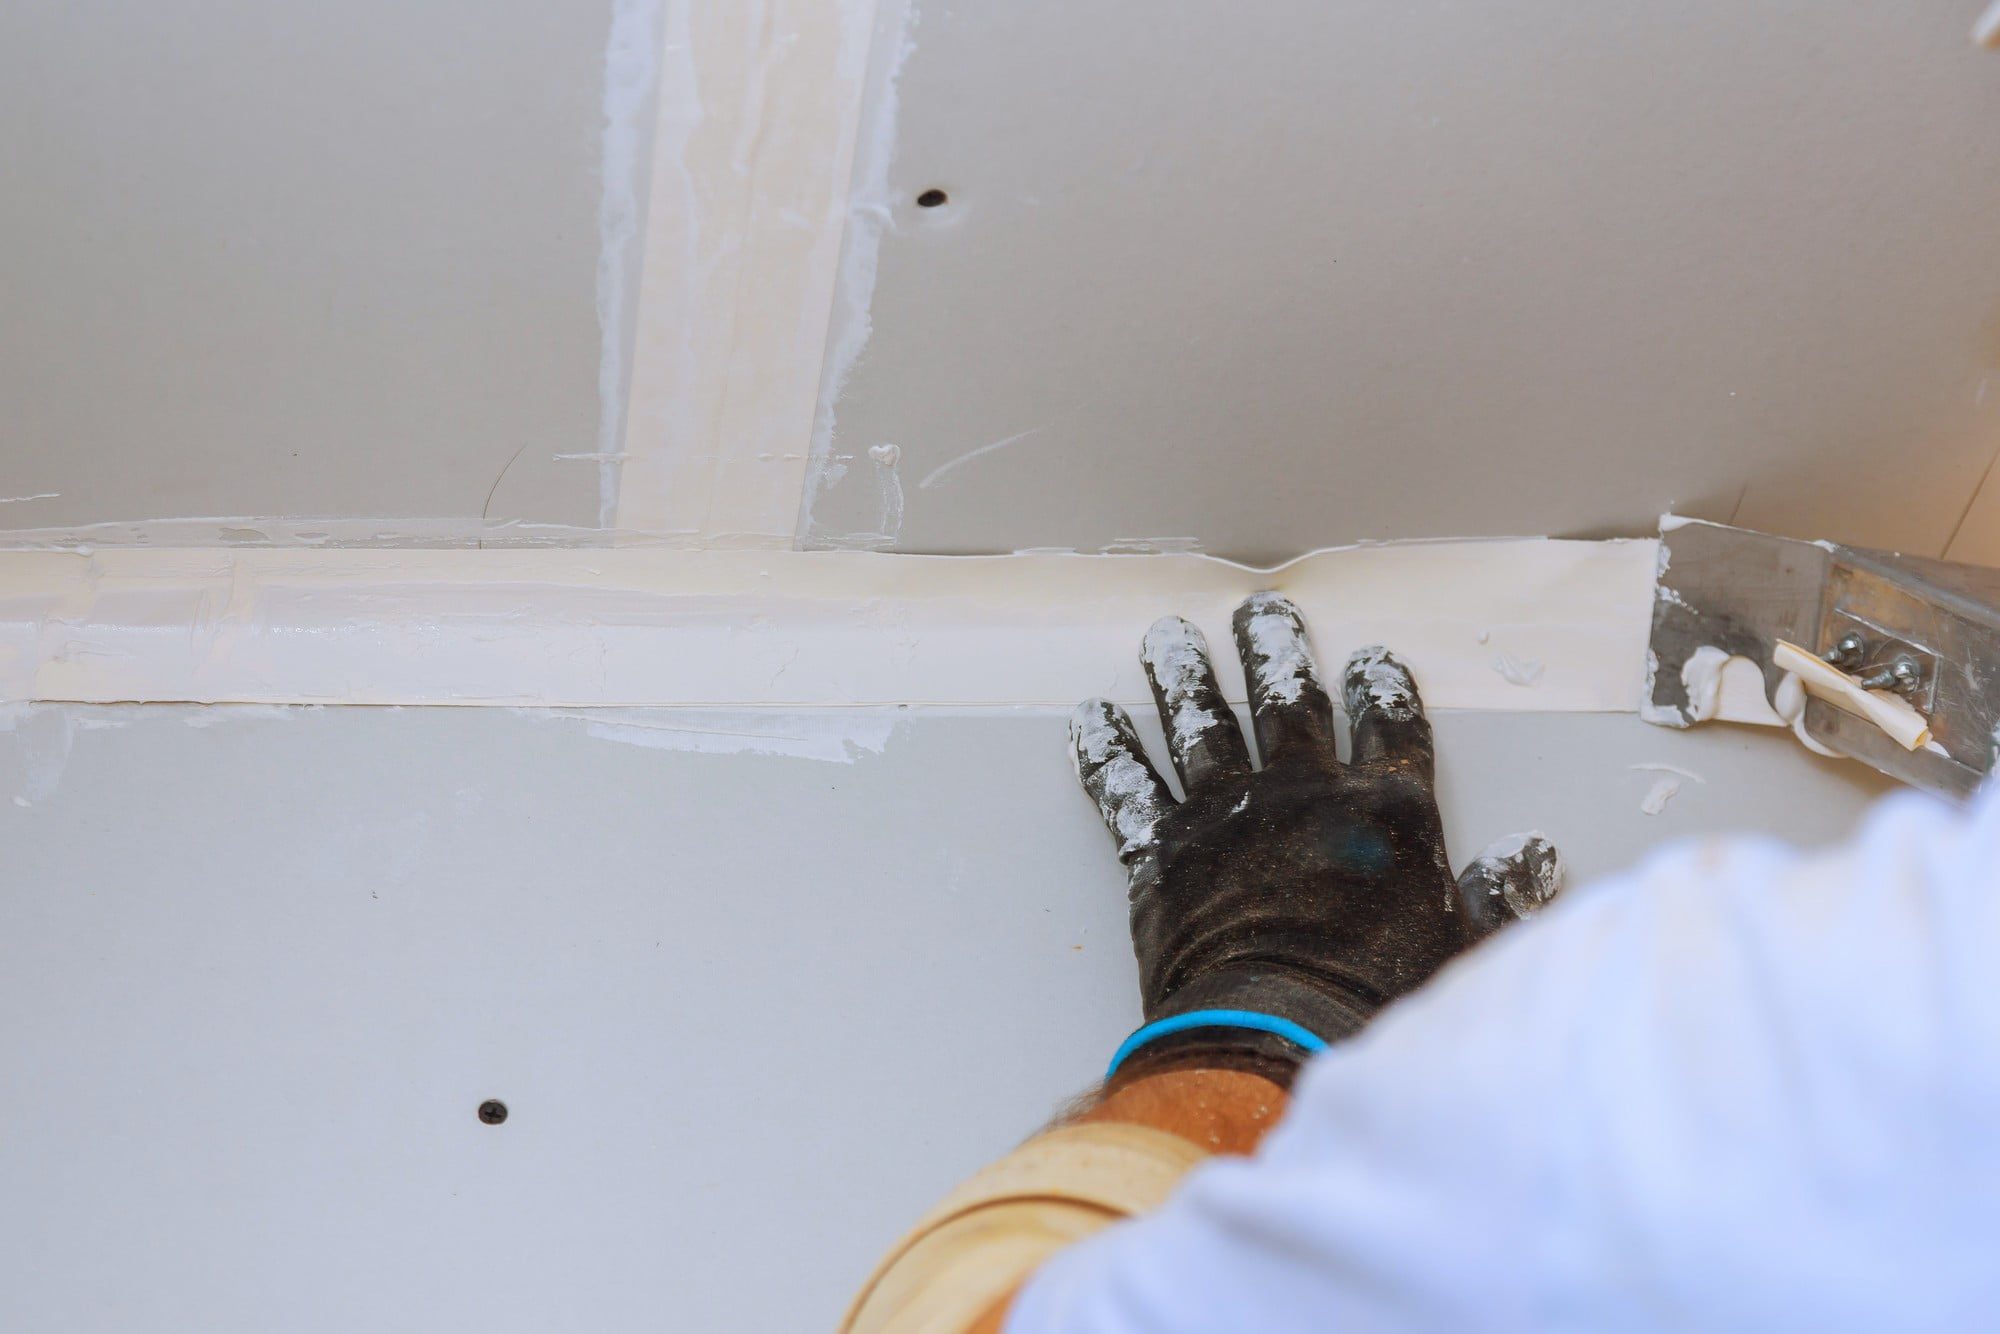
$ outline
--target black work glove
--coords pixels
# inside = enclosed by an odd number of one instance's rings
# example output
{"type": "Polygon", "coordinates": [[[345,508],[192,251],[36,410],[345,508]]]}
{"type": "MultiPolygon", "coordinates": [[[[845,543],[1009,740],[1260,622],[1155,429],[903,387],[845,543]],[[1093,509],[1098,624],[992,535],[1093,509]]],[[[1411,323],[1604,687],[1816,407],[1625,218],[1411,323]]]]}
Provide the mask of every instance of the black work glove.
{"type": "MultiPolygon", "coordinates": [[[[1413,677],[1386,649],[1362,649],[1347,663],[1342,692],[1352,735],[1349,762],[1339,761],[1331,701],[1317,679],[1302,620],[1293,604],[1276,594],[1256,594],[1237,608],[1233,628],[1245,670],[1261,768],[1253,769],[1243,736],[1218,687],[1201,631],[1178,617],[1163,618],[1145,636],[1142,654],[1186,800],[1178,804],[1150,764],[1125,712],[1105,700],[1087,701],[1071,717],[1071,737],[1079,778],[1113,833],[1130,875],[1131,923],[1146,1023],[1197,1011],[1244,1010],[1288,1020],[1329,1043],[1351,1035],[1388,1002],[1422,984],[1455,954],[1552,896],[1560,884],[1561,860],[1547,840],[1532,834],[1497,843],[1455,879],[1450,871],[1435,794],[1433,742],[1413,677]]],[[[1266,1034],[1226,1027],[1203,1027],[1145,1044],[1126,1068],[1194,1057],[1290,1074],[1304,1048],[1266,1034]]]]}

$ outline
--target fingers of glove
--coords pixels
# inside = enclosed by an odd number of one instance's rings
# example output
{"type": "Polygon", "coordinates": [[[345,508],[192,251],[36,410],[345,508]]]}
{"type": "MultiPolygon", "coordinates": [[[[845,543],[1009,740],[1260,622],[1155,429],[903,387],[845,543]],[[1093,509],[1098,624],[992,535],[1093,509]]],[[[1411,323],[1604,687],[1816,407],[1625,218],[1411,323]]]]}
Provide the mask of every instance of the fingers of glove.
{"type": "Polygon", "coordinates": [[[1071,714],[1069,724],[1072,758],[1080,782],[1117,842],[1119,858],[1128,864],[1156,845],[1159,821],[1174,803],[1165,784],[1151,767],[1129,717],[1121,708],[1100,698],[1082,702],[1071,714]]]}
{"type": "Polygon", "coordinates": [[[1312,754],[1331,764],[1335,755],[1331,700],[1320,683],[1302,617],[1293,603],[1276,593],[1252,594],[1236,609],[1233,628],[1245,672],[1255,732],[1262,762],[1268,766],[1291,755],[1312,754]]]}
{"type": "Polygon", "coordinates": [[[1374,646],[1357,651],[1347,663],[1343,677],[1343,701],[1351,726],[1351,762],[1358,765],[1385,759],[1404,765],[1429,778],[1435,766],[1431,734],[1417,687],[1409,670],[1385,648],[1374,646]]]}
{"type": "Polygon", "coordinates": [[[1560,890],[1566,873],[1563,858],[1554,845],[1541,833],[1525,833],[1498,840],[1477,856],[1457,879],[1461,905],[1476,934],[1483,935],[1516,918],[1529,916],[1553,899],[1560,890]]]}
{"type": "Polygon", "coordinates": [[[1172,762],[1188,792],[1215,778],[1239,776],[1249,771],[1248,752],[1240,729],[1216,682],[1204,636],[1198,628],[1176,615],[1159,619],[1145,635],[1141,656],[1159,708],[1172,762]]]}

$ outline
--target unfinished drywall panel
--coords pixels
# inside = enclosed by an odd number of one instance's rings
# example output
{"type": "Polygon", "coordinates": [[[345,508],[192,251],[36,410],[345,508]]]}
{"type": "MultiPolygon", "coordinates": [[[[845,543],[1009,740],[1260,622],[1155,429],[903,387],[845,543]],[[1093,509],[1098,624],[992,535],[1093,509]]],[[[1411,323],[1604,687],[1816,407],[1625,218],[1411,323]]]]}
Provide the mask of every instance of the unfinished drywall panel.
{"type": "MultiPolygon", "coordinates": [[[[408,1330],[824,1330],[883,1246],[940,1193],[1088,1084],[1137,1016],[1121,868],[1071,772],[1061,712],[815,711],[572,717],[494,709],[49,708],[11,711],[0,754],[0,1235],[0,1328],[71,1333],[408,1330]],[[507,1104],[504,1124],[478,1119],[487,1099],[507,1104]]],[[[1818,841],[1843,832],[1879,785],[1857,766],[1816,762],[1784,737],[1745,728],[1666,732],[1623,715],[1443,715],[1437,718],[1447,833],[1460,862],[1497,834],[1541,826],[1587,877],[1668,836],[1741,828],[1818,841]]]]}
{"type": "Polygon", "coordinates": [[[1991,263],[2000,240],[2000,63],[1969,45],[1961,0],[1361,5],[963,5],[917,0],[903,42],[877,42],[873,109],[891,105],[888,151],[857,154],[856,206],[887,209],[887,226],[851,224],[844,301],[863,314],[830,369],[837,398],[821,416],[823,464],[800,531],[810,543],[951,552],[1148,542],[1265,560],[1351,539],[1473,534],[1645,532],[1663,509],[1925,554],[1941,552],[2000,440],[2000,282],[1991,263]]]}
{"type": "Polygon", "coordinates": [[[585,525],[598,519],[598,467],[554,457],[597,449],[600,343],[596,303],[609,4],[366,0],[342,5],[82,2],[0,11],[0,285],[0,400],[1,529],[59,527],[103,521],[216,516],[487,517],[585,525]]]}

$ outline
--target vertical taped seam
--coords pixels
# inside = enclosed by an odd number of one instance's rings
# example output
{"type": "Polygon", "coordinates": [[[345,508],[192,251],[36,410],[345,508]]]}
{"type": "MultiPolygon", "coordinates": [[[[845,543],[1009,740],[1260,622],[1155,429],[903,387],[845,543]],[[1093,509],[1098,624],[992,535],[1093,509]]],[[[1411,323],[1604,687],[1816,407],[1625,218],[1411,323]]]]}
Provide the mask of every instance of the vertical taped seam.
{"type": "Polygon", "coordinates": [[[670,0],[661,25],[658,110],[615,520],[621,532],[690,535],[714,545],[790,546],[803,489],[842,238],[875,0],[781,0],[714,6],[670,0]]]}
{"type": "Polygon", "coordinates": [[[895,152],[899,78],[914,45],[909,0],[879,0],[875,45],[862,112],[866,120],[854,150],[852,196],[826,341],[827,350],[811,437],[811,455],[795,525],[802,545],[868,550],[891,545],[901,533],[901,487],[894,460],[871,459],[882,479],[884,501],[878,532],[822,535],[812,533],[812,508],[818,495],[843,477],[852,459],[835,453],[834,434],[837,403],[872,334],[872,305],[882,236],[895,220],[889,176],[895,152]]]}
{"type": "Polygon", "coordinates": [[[595,279],[596,312],[600,329],[599,418],[595,455],[599,477],[598,525],[605,528],[613,523],[619,477],[618,446],[623,435],[632,350],[632,294],[639,286],[641,257],[637,249],[641,222],[639,173],[648,136],[644,118],[653,104],[661,57],[661,0],[615,0],[605,53],[598,260],[595,279]]]}

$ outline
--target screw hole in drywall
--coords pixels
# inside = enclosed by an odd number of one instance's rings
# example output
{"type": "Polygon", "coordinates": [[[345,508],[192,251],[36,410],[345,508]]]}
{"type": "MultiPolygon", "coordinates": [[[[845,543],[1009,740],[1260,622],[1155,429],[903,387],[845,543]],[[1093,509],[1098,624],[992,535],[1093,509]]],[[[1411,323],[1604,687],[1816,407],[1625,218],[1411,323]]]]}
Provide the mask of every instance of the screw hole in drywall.
{"type": "Polygon", "coordinates": [[[477,1114],[480,1121],[488,1125],[499,1125],[507,1120],[509,1113],[505,1104],[498,1100],[490,1099],[480,1103],[477,1114]]]}
{"type": "Polygon", "coordinates": [[[930,188],[919,194],[916,198],[916,202],[919,207],[930,209],[942,206],[948,202],[948,195],[942,189],[930,188]]]}

